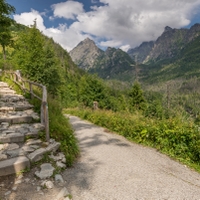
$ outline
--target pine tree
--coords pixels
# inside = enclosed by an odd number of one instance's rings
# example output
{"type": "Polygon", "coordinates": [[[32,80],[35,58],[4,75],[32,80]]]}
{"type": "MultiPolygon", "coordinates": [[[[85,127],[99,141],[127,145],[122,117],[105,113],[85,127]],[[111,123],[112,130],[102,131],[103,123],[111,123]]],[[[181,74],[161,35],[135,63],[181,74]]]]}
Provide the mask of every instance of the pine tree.
{"type": "Polygon", "coordinates": [[[137,82],[135,82],[132,87],[129,93],[130,102],[131,110],[133,110],[133,108],[138,109],[144,110],[146,106],[146,101],[144,97],[143,92],[141,88],[139,83],[137,82]]]}

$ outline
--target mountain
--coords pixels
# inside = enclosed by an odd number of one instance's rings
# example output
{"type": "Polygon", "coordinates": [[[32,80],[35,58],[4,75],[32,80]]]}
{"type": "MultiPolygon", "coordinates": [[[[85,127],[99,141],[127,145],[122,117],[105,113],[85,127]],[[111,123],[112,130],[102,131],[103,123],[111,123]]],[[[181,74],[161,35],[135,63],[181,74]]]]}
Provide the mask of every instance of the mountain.
{"type": "Polygon", "coordinates": [[[131,57],[125,52],[120,49],[119,49],[108,47],[105,52],[98,48],[92,40],[88,38],[86,38],[86,39],[78,44],[73,50],[69,52],[72,59],[79,67],[91,73],[97,73],[101,78],[108,79],[114,79],[112,78],[120,79],[121,75],[125,75],[121,77],[127,77],[127,74],[129,77],[129,72],[133,70],[133,66],[135,63],[131,57]]]}
{"type": "Polygon", "coordinates": [[[181,51],[181,49],[195,38],[200,35],[200,24],[195,24],[189,29],[173,29],[167,26],[161,36],[157,38],[156,42],[150,41],[152,42],[145,42],[140,45],[140,46],[129,50],[128,53],[135,60],[137,56],[137,62],[142,63],[146,63],[150,61],[154,61],[154,62],[166,59],[171,59],[177,56],[181,51]]]}
{"type": "Polygon", "coordinates": [[[149,41],[151,42],[143,42],[140,46],[133,49],[129,49],[127,53],[137,62],[140,63],[142,63],[150,53],[154,45],[154,41],[149,41]]]}
{"type": "Polygon", "coordinates": [[[75,64],[77,64],[79,67],[84,69],[87,70],[91,68],[93,68],[95,62],[97,58],[101,56],[104,52],[95,45],[94,41],[88,38],[87,37],[85,40],[81,42],[71,51],[69,53],[71,57],[75,64]]]}

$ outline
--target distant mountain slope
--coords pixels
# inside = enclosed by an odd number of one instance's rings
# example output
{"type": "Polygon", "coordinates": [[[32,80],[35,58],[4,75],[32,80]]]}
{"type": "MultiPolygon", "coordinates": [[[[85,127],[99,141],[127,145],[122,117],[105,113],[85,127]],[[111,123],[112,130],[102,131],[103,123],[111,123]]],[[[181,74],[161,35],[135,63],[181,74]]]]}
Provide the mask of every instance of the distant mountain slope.
{"type": "Polygon", "coordinates": [[[189,29],[173,29],[167,26],[161,36],[154,42],[145,42],[143,43],[138,47],[129,50],[128,53],[134,60],[137,55],[137,61],[141,63],[145,63],[149,61],[153,61],[155,62],[161,60],[174,58],[176,56],[180,53],[181,49],[195,38],[200,35],[200,24],[195,24],[189,29]]]}
{"type": "Polygon", "coordinates": [[[200,36],[198,36],[182,48],[176,58],[170,62],[161,61],[156,63],[153,63],[149,65],[143,65],[143,67],[140,66],[141,73],[140,74],[141,81],[150,84],[154,84],[171,80],[180,79],[188,79],[193,78],[195,77],[200,78],[200,36]]]}
{"type": "Polygon", "coordinates": [[[73,61],[81,68],[91,73],[96,73],[102,78],[106,79],[110,79],[115,78],[120,79],[121,75],[132,70],[135,62],[133,60],[128,54],[120,49],[116,49],[114,48],[108,47],[106,51],[103,51],[97,47],[93,41],[88,38],[78,44],[71,52],[70,50],[70,57],[71,55],[73,61]]]}

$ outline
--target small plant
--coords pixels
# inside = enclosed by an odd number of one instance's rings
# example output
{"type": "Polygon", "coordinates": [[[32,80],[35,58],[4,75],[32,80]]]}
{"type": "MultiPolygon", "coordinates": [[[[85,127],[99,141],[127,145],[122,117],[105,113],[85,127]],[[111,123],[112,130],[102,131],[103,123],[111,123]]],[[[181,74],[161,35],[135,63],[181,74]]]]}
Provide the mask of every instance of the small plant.
{"type": "Polygon", "coordinates": [[[21,172],[16,173],[16,175],[17,177],[24,173],[30,172],[30,168],[26,167],[25,169],[21,170],[19,171],[21,172]]]}

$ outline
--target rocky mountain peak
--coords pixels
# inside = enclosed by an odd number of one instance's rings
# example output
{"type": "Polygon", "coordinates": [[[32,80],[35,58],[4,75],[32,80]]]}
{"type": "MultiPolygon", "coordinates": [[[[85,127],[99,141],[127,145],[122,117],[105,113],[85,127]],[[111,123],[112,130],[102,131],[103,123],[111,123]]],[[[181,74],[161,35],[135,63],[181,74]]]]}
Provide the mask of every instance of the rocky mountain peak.
{"type": "Polygon", "coordinates": [[[164,32],[167,32],[173,30],[171,27],[167,26],[166,26],[164,30],[164,32]]]}
{"type": "Polygon", "coordinates": [[[87,70],[93,67],[95,61],[97,57],[101,55],[103,51],[97,47],[93,40],[86,38],[86,39],[80,42],[73,50],[69,52],[70,55],[75,64],[76,64],[80,67],[87,70]]]}

